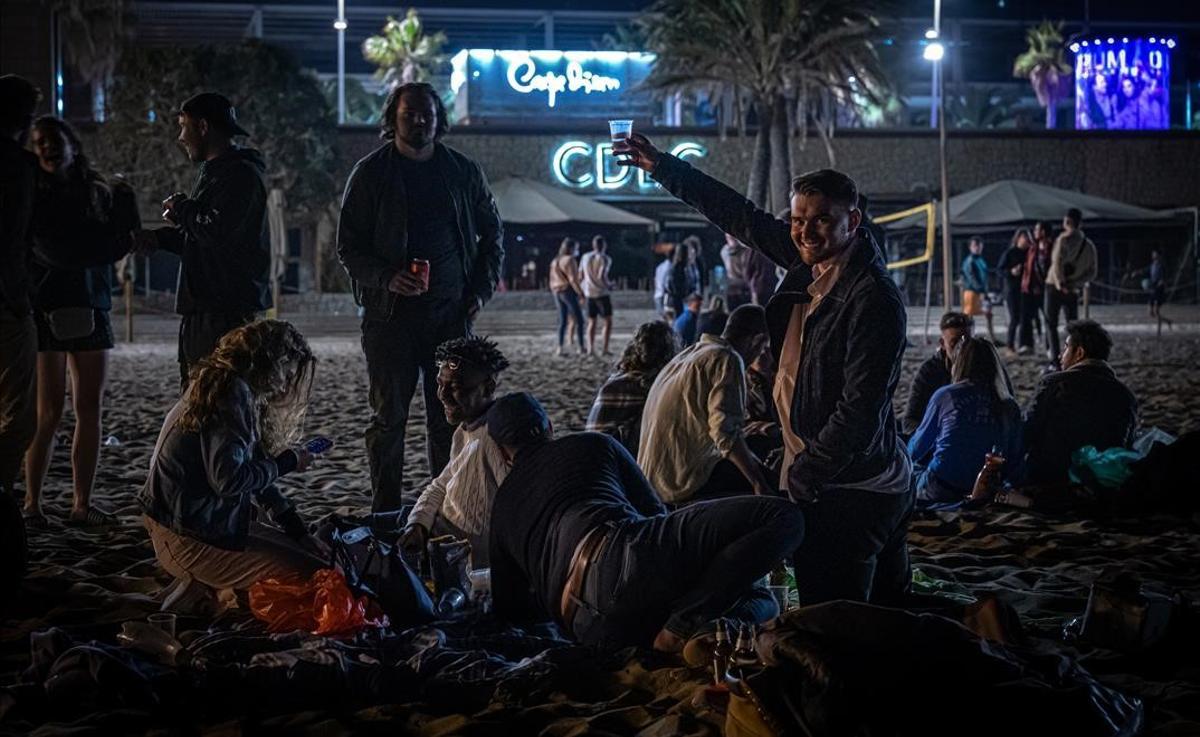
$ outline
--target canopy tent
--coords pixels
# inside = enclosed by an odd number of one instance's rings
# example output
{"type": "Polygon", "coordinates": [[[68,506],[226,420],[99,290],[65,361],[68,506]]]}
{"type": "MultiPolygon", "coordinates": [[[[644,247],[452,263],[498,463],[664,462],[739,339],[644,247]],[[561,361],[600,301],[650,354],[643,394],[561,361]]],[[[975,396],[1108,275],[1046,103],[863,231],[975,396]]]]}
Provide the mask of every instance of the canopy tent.
{"type": "MultiPolygon", "coordinates": [[[[1059,222],[1068,209],[1073,207],[1080,210],[1085,223],[1124,224],[1177,224],[1180,214],[1175,210],[1157,211],[1072,191],[1020,180],[1003,180],[953,196],[949,200],[951,226],[986,230],[992,227],[1005,228],[1041,220],[1059,222]]],[[[913,215],[883,226],[889,230],[900,230],[925,226],[925,215],[913,215]]]]}
{"type": "Polygon", "coordinates": [[[520,177],[512,177],[493,183],[491,188],[496,200],[501,218],[505,223],[535,225],[575,222],[616,226],[629,226],[651,228],[655,225],[653,220],[574,194],[559,187],[520,177]]]}

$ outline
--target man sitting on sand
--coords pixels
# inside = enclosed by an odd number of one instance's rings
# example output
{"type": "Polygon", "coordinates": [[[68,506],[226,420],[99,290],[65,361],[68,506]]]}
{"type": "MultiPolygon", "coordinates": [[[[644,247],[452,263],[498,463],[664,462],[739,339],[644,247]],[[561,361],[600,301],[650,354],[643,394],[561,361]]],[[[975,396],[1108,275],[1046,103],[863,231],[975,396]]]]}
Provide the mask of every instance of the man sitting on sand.
{"type": "Polygon", "coordinates": [[[666,502],[673,503],[746,493],[773,494],[775,487],[769,480],[761,462],[747,446],[744,433],[746,414],[746,389],[745,366],[767,347],[767,326],[763,308],[756,305],[742,305],[730,315],[722,336],[704,335],[699,342],[681,352],[663,368],[650,391],[644,408],[637,463],[666,502]]]}
{"type": "Polygon", "coordinates": [[[939,389],[951,383],[951,368],[956,350],[963,339],[971,336],[973,331],[973,317],[961,312],[948,311],[940,319],[940,334],[937,350],[919,365],[911,384],[902,421],[902,429],[905,436],[911,437],[923,420],[931,397],[939,389]]]}
{"type": "Polygon", "coordinates": [[[647,394],[662,368],[678,351],[677,337],[669,325],[660,320],[640,325],[617,365],[617,373],[612,374],[600,388],[587,416],[586,431],[603,433],[613,436],[632,454],[637,452],[640,436],[641,420],[647,394]]]}
{"type": "Polygon", "coordinates": [[[482,337],[475,336],[448,341],[437,348],[435,358],[438,367],[437,394],[448,422],[455,426],[449,463],[422,491],[407,519],[400,542],[407,555],[423,554],[428,538],[448,534],[471,543],[473,567],[487,567],[488,529],[492,497],[507,473],[507,467],[497,447],[486,432],[485,413],[493,401],[499,375],[509,364],[494,342],[482,337]]]}
{"type": "Polygon", "coordinates": [[[1137,403],[1133,394],[1116,376],[1108,361],[1113,342],[1106,330],[1095,321],[1081,320],[1067,324],[1067,337],[1059,360],[1063,370],[1045,376],[1041,381],[1025,418],[1026,480],[1033,485],[1067,483],[1072,452],[1089,445],[1103,451],[1111,447],[1130,447],[1137,421],[1137,403]]]}
{"type": "Polygon", "coordinates": [[[495,496],[491,526],[491,574],[494,610],[500,618],[516,623],[555,620],[580,642],[608,649],[634,645],[674,652],[718,616],[759,624],[778,615],[777,605],[764,589],[754,584],[800,544],[804,531],[803,514],[797,505],[781,498],[747,497],[697,504],[668,514],[630,455],[610,436],[585,432],[554,440],[550,422],[538,401],[528,394],[511,394],[497,400],[487,413],[488,430],[513,468],[495,496]]]}

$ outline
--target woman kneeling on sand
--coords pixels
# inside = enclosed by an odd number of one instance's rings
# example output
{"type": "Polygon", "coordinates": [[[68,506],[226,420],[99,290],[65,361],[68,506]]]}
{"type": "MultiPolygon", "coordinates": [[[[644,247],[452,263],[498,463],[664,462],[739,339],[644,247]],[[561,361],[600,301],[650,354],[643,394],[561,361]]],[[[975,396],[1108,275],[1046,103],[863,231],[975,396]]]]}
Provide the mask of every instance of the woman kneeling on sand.
{"type": "Polygon", "coordinates": [[[223,336],[213,353],[193,367],[186,393],[168,414],[156,444],[148,479],[139,499],[157,559],[165,570],[180,580],[163,608],[185,608],[193,601],[212,601],[214,590],[244,590],[258,580],[292,574],[307,575],[326,564],[323,546],[311,537],[296,510],[274,484],[281,475],[307,469],[313,456],[302,448],[292,446],[300,430],[308,401],[316,361],[303,337],[291,324],[268,319],[240,327],[223,336]],[[278,527],[252,521],[254,505],[266,510],[278,527]]]}

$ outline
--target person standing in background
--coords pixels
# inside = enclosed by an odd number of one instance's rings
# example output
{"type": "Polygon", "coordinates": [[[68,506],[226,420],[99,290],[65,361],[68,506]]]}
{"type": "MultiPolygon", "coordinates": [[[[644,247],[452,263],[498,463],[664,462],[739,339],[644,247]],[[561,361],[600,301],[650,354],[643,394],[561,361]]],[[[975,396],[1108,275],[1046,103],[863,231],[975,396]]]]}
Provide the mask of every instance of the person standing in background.
{"type": "Polygon", "coordinates": [[[1026,227],[1016,230],[1009,246],[1002,255],[997,267],[1005,287],[1005,300],[1008,312],[1007,348],[1010,353],[1015,353],[1018,335],[1021,322],[1022,296],[1021,288],[1026,256],[1032,245],[1032,237],[1026,227]]]}
{"type": "Polygon", "coordinates": [[[725,244],[721,250],[721,257],[725,267],[727,280],[725,291],[726,308],[731,311],[742,305],[751,302],[751,289],[749,279],[751,270],[754,251],[730,235],[726,233],[725,244]]]}
{"type": "Polygon", "coordinates": [[[557,355],[564,356],[564,338],[573,329],[576,334],[580,354],[586,354],[587,350],[584,340],[584,330],[582,310],[580,304],[583,295],[578,266],[576,259],[579,248],[578,241],[569,237],[563,239],[557,256],[551,263],[549,271],[550,288],[556,300],[559,315],[557,355]]]}
{"type": "Polygon", "coordinates": [[[424,82],[398,85],[386,99],[380,136],[387,142],[356,164],[347,181],[337,235],[337,255],[352,281],[357,301],[363,306],[362,345],[366,360],[372,416],[365,433],[375,513],[394,511],[402,507],[406,433],[410,406],[419,379],[423,385],[428,463],[431,477],[437,477],[449,462],[453,429],[438,407],[436,348],[447,341],[470,336],[473,320],[497,288],[504,254],[502,223],[484,172],[477,162],[440,142],[450,128],[439,92],[424,82]]]}
{"type": "Polygon", "coordinates": [[[970,316],[984,314],[989,338],[995,342],[991,304],[988,294],[989,277],[987,263],[982,254],[984,245],[981,236],[972,236],[969,242],[969,253],[963,260],[960,270],[960,275],[963,281],[963,312],[970,316]]]}
{"type": "Polygon", "coordinates": [[[654,301],[656,315],[666,321],[667,311],[671,309],[670,298],[668,293],[671,275],[671,270],[676,246],[670,246],[664,255],[663,260],[659,262],[654,271],[654,301]]]}
{"type": "Polygon", "coordinates": [[[1060,313],[1064,313],[1068,322],[1077,320],[1080,290],[1097,275],[1097,256],[1095,244],[1081,230],[1082,211],[1071,207],[1063,218],[1063,232],[1055,239],[1050,256],[1050,265],[1046,276],[1045,305],[1046,325],[1049,349],[1048,358],[1057,369],[1060,356],[1060,338],[1058,331],[1060,313]]]}
{"type": "Polygon", "coordinates": [[[612,284],[609,278],[612,260],[606,253],[607,242],[603,235],[596,235],[592,242],[592,251],[584,255],[580,265],[582,290],[587,302],[588,316],[587,331],[588,335],[587,352],[595,354],[596,320],[603,319],[603,345],[602,354],[606,356],[610,355],[609,345],[611,337],[613,309],[611,299],[612,284]]]}

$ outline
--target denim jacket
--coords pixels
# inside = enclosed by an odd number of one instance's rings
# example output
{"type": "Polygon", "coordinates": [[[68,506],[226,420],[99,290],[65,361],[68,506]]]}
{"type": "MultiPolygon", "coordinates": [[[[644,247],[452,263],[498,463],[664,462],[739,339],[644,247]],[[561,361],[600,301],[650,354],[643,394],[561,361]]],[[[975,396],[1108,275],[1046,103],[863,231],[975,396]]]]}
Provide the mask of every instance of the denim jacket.
{"type": "MultiPolygon", "coordinates": [[[[400,151],[389,141],[358,162],[349,176],[343,199],[337,237],[337,251],[339,259],[352,281],[356,301],[364,307],[367,318],[389,319],[399,296],[387,290],[387,284],[395,273],[407,263],[407,227],[409,215],[405,206],[405,186],[400,170],[400,151]]],[[[465,306],[475,299],[485,303],[490,299],[499,280],[503,256],[503,229],[495,201],[479,164],[455,150],[438,142],[434,156],[441,157],[447,177],[447,182],[458,217],[463,272],[467,291],[463,296],[465,306]]]]}

